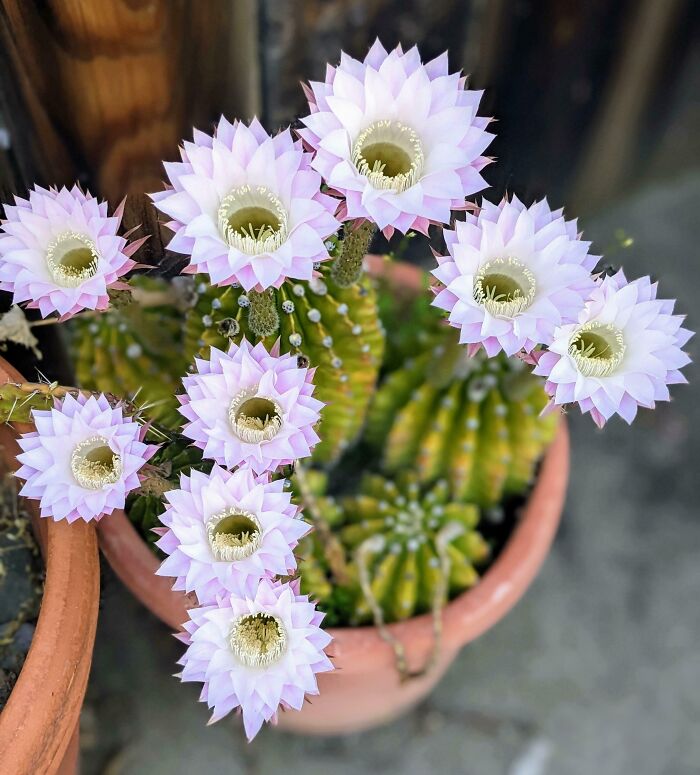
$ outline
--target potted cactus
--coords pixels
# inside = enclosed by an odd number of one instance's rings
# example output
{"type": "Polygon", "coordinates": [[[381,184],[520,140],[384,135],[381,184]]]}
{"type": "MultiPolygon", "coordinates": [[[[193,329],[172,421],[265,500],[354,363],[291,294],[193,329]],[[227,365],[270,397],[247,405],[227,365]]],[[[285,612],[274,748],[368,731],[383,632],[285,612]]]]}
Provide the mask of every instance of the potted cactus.
{"type": "Polygon", "coordinates": [[[446,54],[425,64],[416,49],[387,51],[377,41],[362,62],[347,56],[306,88],[310,109],[297,128],[269,135],[258,122],[219,121],[212,135],[198,131],[182,146],[180,163],[166,163],[167,188],[151,196],[172,234],[168,249],[182,256],[182,275],[172,280],[130,258],[141,243],[119,235],[119,217],[81,189],[36,189],[7,210],[0,242],[0,287],[67,326],[75,358],[77,387],[11,385],[33,412],[36,429],[21,441],[24,494],[40,501],[42,515],[59,521],[97,520],[102,549],[123,581],[184,640],[181,680],[201,682],[214,721],[238,709],[250,739],[267,720],[314,734],[361,729],[391,718],[428,691],[463,645],[494,624],[521,596],[546,556],[560,516],[568,471],[568,443],[560,409],[576,403],[601,426],[616,413],[631,423],[638,408],[669,398],[667,385],[681,381],[689,332],[650,281],[601,272],[574,222],[543,200],[527,206],[513,195],[496,204],[474,196],[485,189],[489,120],[477,115],[481,95],[448,71],[446,54]],[[428,235],[437,255],[429,275],[387,257],[367,256],[376,233],[390,239],[396,233],[428,235]]]}

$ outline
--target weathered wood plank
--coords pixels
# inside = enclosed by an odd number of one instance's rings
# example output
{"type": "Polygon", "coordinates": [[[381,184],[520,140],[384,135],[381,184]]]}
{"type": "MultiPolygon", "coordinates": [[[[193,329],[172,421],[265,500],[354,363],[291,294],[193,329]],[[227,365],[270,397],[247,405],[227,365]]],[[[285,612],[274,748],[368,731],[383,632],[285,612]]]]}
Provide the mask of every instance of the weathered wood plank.
{"type": "MultiPolygon", "coordinates": [[[[231,45],[234,35],[240,35],[239,22],[250,16],[251,2],[229,4],[208,0],[192,3],[181,0],[49,0],[45,3],[17,0],[3,0],[0,35],[8,55],[2,90],[13,107],[8,119],[11,138],[26,174],[41,181],[63,184],[79,177],[114,204],[126,195],[131,196],[125,220],[129,226],[142,221],[154,235],[157,230],[152,208],[146,204],[142,193],[161,189],[163,159],[175,159],[181,137],[191,134],[192,125],[208,125],[219,113],[246,114],[255,109],[257,86],[250,73],[255,71],[255,34],[242,46],[231,45]]],[[[149,250],[157,256],[162,250],[153,239],[149,250]]]]}

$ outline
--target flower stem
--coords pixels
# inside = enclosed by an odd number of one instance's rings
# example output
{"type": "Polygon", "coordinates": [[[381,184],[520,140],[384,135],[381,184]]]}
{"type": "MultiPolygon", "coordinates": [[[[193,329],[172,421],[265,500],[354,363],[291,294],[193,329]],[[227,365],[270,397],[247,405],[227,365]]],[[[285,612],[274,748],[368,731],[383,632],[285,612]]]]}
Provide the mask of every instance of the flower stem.
{"type": "Polygon", "coordinates": [[[346,227],[345,237],[339,246],[341,251],[333,262],[330,273],[332,278],[339,287],[346,288],[358,282],[362,274],[363,261],[375,231],[375,226],[367,220],[355,228],[350,225],[346,227]]]}
{"type": "Polygon", "coordinates": [[[322,516],[315,496],[312,492],[307,480],[305,470],[298,464],[295,469],[294,478],[297,484],[305,512],[309,515],[322,547],[332,575],[336,583],[340,585],[349,585],[350,579],[344,548],[338,538],[333,533],[328,523],[322,516]]]}
{"type": "Polygon", "coordinates": [[[273,335],[279,328],[280,320],[276,305],[275,293],[273,289],[269,289],[263,292],[251,291],[247,294],[250,302],[249,313],[249,326],[251,331],[257,336],[262,339],[273,335]]]}

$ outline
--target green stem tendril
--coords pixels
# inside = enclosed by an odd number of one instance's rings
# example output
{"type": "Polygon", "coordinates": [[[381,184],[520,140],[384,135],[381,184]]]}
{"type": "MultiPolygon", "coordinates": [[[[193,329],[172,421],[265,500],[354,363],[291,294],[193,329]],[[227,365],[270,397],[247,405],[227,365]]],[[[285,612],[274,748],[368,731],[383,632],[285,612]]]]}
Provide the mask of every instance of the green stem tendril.
{"type": "Polygon", "coordinates": [[[442,614],[447,598],[447,587],[450,574],[451,563],[447,550],[447,545],[464,531],[464,527],[457,523],[449,523],[438,533],[435,544],[440,563],[439,583],[436,585],[431,606],[433,637],[433,644],[431,652],[423,666],[412,672],[408,666],[404,644],[396,638],[386,624],[382,607],[373,592],[369,569],[371,557],[386,550],[385,537],[378,535],[372,536],[364,541],[357,549],[355,557],[361,591],[371,611],[374,625],[377,629],[381,638],[390,645],[394,652],[396,668],[402,682],[423,676],[432,670],[437,663],[442,649],[443,619],[442,614]]]}
{"type": "Polygon", "coordinates": [[[328,523],[322,516],[315,497],[307,480],[305,471],[301,465],[296,465],[294,476],[301,498],[304,513],[308,515],[314,527],[332,575],[337,585],[345,586],[350,584],[350,577],[343,547],[339,539],[332,531],[328,523]]]}
{"type": "Polygon", "coordinates": [[[334,259],[331,269],[331,277],[340,288],[347,288],[358,282],[362,274],[362,267],[363,261],[375,232],[375,226],[366,221],[357,228],[353,228],[354,224],[349,224],[346,228],[345,236],[340,246],[341,250],[338,256],[334,259]]]}
{"type": "Polygon", "coordinates": [[[248,295],[250,304],[249,309],[249,324],[251,332],[261,339],[271,336],[278,331],[280,324],[280,320],[276,305],[275,294],[273,288],[263,292],[250,291],[248,295]]]}
{"type": "Polygon", "coordinates": [[[369,569],[370,558],[385,549],[385,540],[383,536],[375,535],[365,540],[357,549],[355,555],[355,563],[358,571],[359,581],[362,593],[370,608],[374,624],[380,636],[394,651],[395,662],[396,668],[402,682],[409,679],[411,675],[406,658],[405,648],[402,642],[395,637],[385,623],[383,609],[373,593],[372,588],[369,569]]]}

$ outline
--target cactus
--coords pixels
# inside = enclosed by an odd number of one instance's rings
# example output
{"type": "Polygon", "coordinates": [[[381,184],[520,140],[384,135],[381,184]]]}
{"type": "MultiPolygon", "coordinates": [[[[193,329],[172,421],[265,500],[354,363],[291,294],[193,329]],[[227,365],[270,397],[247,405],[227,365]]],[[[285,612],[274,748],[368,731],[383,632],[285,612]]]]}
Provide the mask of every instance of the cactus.
{"type": "Polygon", "coordinates": [[[397,472],[407,466],[415,469],[421,483],[428,484],[440,478],[448,479],[454,499],[487,507],[496,506],[506,495],[523,492],[531,482],[538,461],[552,438],[557,422],[556,417],[538,417],[546,402],[540,380],[529,372],[521,361],[500,356],[488,360],[482,352],[469,358],[454,329],[432,324],[429,317],[435,312],[424,312],[423,346],[399,368],[388,373],[376,392],[368,415],[367,440],[382,452],[382,468],[387,473],[397,472]]]}
{"type": "MultiPolygon", "coordinates": [[[[365,475],[358,494],[345,496],[339,502],[328,496],[317,497],[317,503],[343,544],[347,555],[350,584],[344,591],[344,619],[356,623],[372,620],[386,622],[402,620],[419,613],[442,608],[448,597],[474,585],[480,577],[476,568],[489,558],[489,545],[475,529],[479,520],[479,509],[474,505],[452,502],[448,483],[443,480],[426,489],[421,486],[415,472],[403,472],[393,480],[371,474],[365,475]]],[[[333,607],[331,598],[339,587],[330,581],[330,573],[319,538],[315,534],[306,539],[300,550],[302,588],[325,606],[333,607]]]]}
{"type": "Polygon", "coordinates": [[[70,390],[54,383],[50,384],[22,383],[6,383],[0,387],[0,423],[28,423],[32,421],[32,410],[45,410],[53,408],[55,398],[63,398],[67,392],[78,393],[76,389],[70,390]]]}
{"type": "Polygon", "coordinates": [[[375,292],[371,280],[365,277],[351,287],[341,288],[330,278],[330,269],[323,265],[319,271],[320,276],[310,282],[286,283],[269,294],[244,294],[240,287],[213,288],[203,279],[197,282],[197,300],[186,318],[185,351],[198,352],[206,358],[209,345],[225,350],[229,340],[239,342],[243,336],[252,342],[262,341],[269,349],[279,337],[282,352],[293,352],[306,357],[310,366],[317,367],[315,378],[316,396],[326,403],[318,431],[321,439],[314,452],[314,462],[332,464],[359,434],[376,381],[383,351],[384,337],[377,313],[375,292]],[[279,328],[262,339],[251,328],[251,314],[253,324],[268,326],[277,316],[279,328]]]}
{"type": "Polygon", "coordinates": [[[72,352],[79,386],[85,389],[111,393],[132,399],[142,408],[147,416],[170,427],[176,427],[183,421],[177,410],[178,403],[175,397],[191,360],[182,346],[182,314],[173,303],[174,295],[171,285],[163,279],[140,276],[132,279],[131,283],[134,287],[134,302],[113,305],[107,313],[97,316],[78,316],[70,322],[72,352]]]}

